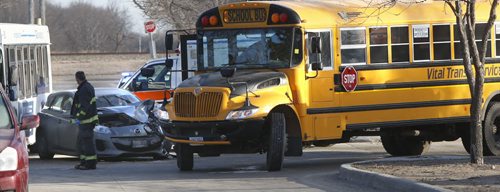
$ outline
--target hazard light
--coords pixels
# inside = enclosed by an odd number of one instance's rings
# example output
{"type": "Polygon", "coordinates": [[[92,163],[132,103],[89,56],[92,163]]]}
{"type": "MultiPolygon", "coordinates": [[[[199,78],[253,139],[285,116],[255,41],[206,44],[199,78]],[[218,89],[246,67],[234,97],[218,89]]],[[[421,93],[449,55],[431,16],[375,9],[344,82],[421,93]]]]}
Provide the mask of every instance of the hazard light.
{"type": "Polygon", "coordinates": [[[268,21],[268,25],[289,24],[300,24],[301,20],[297,13],[291,9],[286,7],[275,5],[270,5],[269,12],[268,21]]]}
{"type": "Polygon", "coordinates": [[[219,8],[213,8],[203,13],[199,18],[196,24],[196,25],[198,28],[209,27],[222,27],[221,22],[220,23],[221,19],[218,9],[219,8]]]}

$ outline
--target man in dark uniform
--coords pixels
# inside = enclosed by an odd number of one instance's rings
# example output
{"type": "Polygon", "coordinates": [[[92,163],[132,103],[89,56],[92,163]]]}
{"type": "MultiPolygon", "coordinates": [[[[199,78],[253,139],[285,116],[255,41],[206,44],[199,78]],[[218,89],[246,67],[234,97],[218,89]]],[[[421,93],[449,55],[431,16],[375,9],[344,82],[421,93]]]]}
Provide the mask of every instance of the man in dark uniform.
{"type": "Polygon", "coordinates": [[[76,119],[72,120],[72,123],[77,124],[79,127],[77,142],[77,146],[80,157],[80,164],[76,165],[74,169],[87,170],[92,169],[96,169],[97,159],[94,141],[94,133],[93,129],[98,122],[98,118],[96,106],[96,100],[94,87],[87,81],[85,75],[83,71],[77,71],[75,76],[78,86],[77,90],[75,94],[72,106],[71,113],[76,119]]]}

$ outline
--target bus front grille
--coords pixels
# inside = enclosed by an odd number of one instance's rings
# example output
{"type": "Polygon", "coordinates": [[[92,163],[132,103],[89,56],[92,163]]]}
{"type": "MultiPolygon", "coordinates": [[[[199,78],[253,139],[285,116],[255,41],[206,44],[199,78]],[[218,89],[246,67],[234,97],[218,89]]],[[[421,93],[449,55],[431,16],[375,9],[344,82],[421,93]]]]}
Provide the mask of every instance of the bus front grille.
{"type": "Polygon", "coordinates": [[[175,108],[175,112],[176,116],[181,117],[199,118],[200,117],[216,117],[220,110],[223,96],[221,92],[205,92],[201,93],[197,96],[190,92],[176,92],[174,96],[175,108]]]}

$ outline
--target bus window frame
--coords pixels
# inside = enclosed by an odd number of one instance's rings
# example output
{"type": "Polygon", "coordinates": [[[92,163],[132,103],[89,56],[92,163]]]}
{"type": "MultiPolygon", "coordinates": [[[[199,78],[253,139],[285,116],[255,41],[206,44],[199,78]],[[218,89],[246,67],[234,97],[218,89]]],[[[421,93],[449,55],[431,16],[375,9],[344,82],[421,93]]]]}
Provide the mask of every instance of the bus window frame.
{"type": "Polygon", "coordinates": [[[390,55],[388,54],[393,50],[388,48],[390,47],[389,40],[391,36],[389,35],[390,29],[389,31],[390,26],[369,26],[367,32],[368,40],[365,42],[369,44],[367,47],[367,58],[369,53],[369,64],[380,65],[380,64],[384,65],[385,64],[389,64],[390,59],[389,58],[390,55]],[[385,28],[386,30],[386,44],[378,44],[372,45],[371,40],[371,33],[370,29],[378,29],[380,28],[385,28]],[[387,47],[387,53],[386,51],[387,57],[387,62],[378,62],[376,63],[372,62],[372,60],[371,56],[372,52],[371,48],[374,47],[383,47],[383,46],[387,47]]]}
{"type": "Polygon", "coordinates": [[[340,54],[339,52],[341,62],[341,66],[350,66],[363,65],[367,65],[367,57],[368,53],[367,46],[367,41],[366,37],[367,31],[367,27],[341,27],[339,30],[339,36],[340,54]],[[364,61],[366,62],[350,63],[343,63],[342,58],[342,50],[345,49],[362,49],[360,48],[364,48],[365,52],[365,56],[364,61]],[[365,43],[364,44],[348,45],[343,45],[342,42],[342,31],[355,31],[357,30],[364,30],[364,39],[365,43]]]}
{"type": "Polygon", "coordinates": [[[452,59],[452,46],[454,46],[452,43],[452,38],[453,40],[452,33],[452,27],[450,23],[442,23],[438,24],[431,24],[432,38],[431,44],[432,54],[433,52],[432,59],[434,61],[451,61],[452,59]],[[440,41],[436,42],[434,35],[434,26],[448,26],[449,30],[449,41],[440,41]],[[447,42],[450,46],[449,47],[449,59],[436,59],[436,53],[435,44],[447,44],[447,42]]]}
{"type": "Polygon", "coordinates": [[[411,58],[412,62],[416,63],[423,62],[430,62],[432,59],[431,45],[432,39],[431,28],[431,24],[414,24],[416,25],[411,25],[411,39],[412,51],[411,58]],[[416,60],[415,57],[415,45],[426,45],[426,43],[429,47],[429,58],[424,60],[416,60]],[[426,42],[415,42],[415,33],[414,29],[417,27],[424,27],[422,26],[426,26],[428,30],[428,37],[426,38],[430,39],[426,42]]]}
{"type": "MultiPolygon", "coordinates": [[[[309,58],[309,41],[308,43],[309,38],[308,33],[318,33],[320,38],[321,38],[321,32],[329,32],[330,34],[330,66],[328,67],[323,66],[323,63],[322,64],[323,68],[321,69],[324,71],[334,70],[335,60],[335,53],[334,55],[335,50],[333,41],[334,36],[333,32],[335,31],[330,28],[324,28],[320,29],[304,29],[304,37],[305,45],[307,52],[307,58],[304,58],[304,60],[308,65],[308,71],[312,71],[312,63],[310,63],[309,58]]],[[[322,50],[323,52],[323,47],[322,50]]]]}
{"type": "MultiPolygon", "coordinates": [[[[500,46],[500,22],[495,22],[494,25],[495,26],[493,32],[494,32],[492,42],[492,44],[494,39],[495,45],[495,53],[494,57],[496,58],[500,58],[500,47],[497,46],[500,46]],[[497,36],[498,34],[498,38],[497,36]]],[[[492,47],[493,49],[493,44],[492,47]]]]}
{"type": "Polygon", "coordinates": [[[412,33],[410,33],[411,28],[410,25],[391,25],[393,26],[389,26],[390,30],[389,36],[390,40],[390,51],[389,51],[391,55],[389,56],[391,56],[390,61],[391,59],[391,64],[410,64],[411,62],[411,58],[410,51],[411,45],[410,41],[412,33]],[[402,27],[406,27],[407,29],[407,34],[408,42],[406,43],[394,43],[392,40],[393,27],[394,28],[400,28],[402,27]],[[394,62],[393,46],[404,46],[406,45],[408,49],[408,60],[406,61],[400,61],[394,62]]]}

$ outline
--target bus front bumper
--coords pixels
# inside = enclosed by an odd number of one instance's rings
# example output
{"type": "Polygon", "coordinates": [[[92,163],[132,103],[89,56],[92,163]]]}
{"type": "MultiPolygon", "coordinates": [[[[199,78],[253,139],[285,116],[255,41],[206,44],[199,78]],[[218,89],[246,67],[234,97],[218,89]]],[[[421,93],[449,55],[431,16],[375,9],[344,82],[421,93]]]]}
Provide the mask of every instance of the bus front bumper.
{"type": "Polygon", "coordinates": [[[227,145],[246,142],[250,140],[260,139],[265,121],[264,119],[252,119],[250,120],[240,120],[222,121],[200,122],[178,122],[174,121],[163,124],[165,136],[170,141],[177,143],[183,143],[195,145],[227,145]]]}

